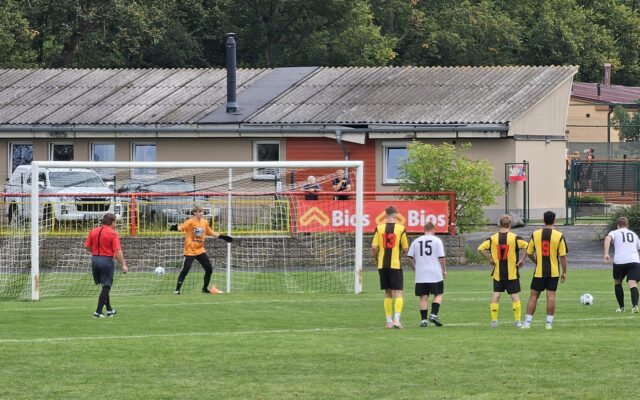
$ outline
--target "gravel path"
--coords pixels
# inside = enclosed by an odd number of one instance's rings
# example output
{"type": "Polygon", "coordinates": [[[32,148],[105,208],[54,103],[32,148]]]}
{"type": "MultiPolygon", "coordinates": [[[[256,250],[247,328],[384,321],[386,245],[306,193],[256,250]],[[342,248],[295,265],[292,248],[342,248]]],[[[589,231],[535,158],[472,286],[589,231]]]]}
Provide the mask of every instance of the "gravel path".
{"type": "MultiPolygon", "coordinates": [[[[567,257],[569,269],[576,268],[600,268],[607,269],[611,268],[611,264],[608,264],[603,261],[603,240],[605,233],[605,225],[577,225],[571,226],[557,225],[556,229],[562,232],[565,236],[569,252],[567,257]]],[[[472,249],[476,249],[481,242],[497,231],[497,228],[488,227],[481,231],[465,234],[467,245],[472,249]]],[[[532,232],[542,227],[542,225],[528,225],[524,227],[511,230],[528,241],[532,232]]]]}

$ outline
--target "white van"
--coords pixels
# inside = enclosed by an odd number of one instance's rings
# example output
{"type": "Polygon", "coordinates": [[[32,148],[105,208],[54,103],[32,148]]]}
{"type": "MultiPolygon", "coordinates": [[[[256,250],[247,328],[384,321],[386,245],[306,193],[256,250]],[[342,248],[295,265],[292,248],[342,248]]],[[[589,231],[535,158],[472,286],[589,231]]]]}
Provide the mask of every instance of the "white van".
{"type": "MultiPolygon", "coordinates": [[[[105,183],[95,171],[89,169],[71,168],[39,168],[38,183],[40,195],[40,213],[42,220],[69,221],[98,220],[107,212],[115,213],[117,219],[121,219],[122,207],[113,195],[114,191],[109,187],[105,183]]],[[[9,179],[6,189],[6,194],[31,194],[31,165],[23,165],[17,167],[9,179]]],[[[10,223],[30,217],[29,197],[18,196],[14,197],[7,196],[8,210],[8,219],[10,223]]]]}

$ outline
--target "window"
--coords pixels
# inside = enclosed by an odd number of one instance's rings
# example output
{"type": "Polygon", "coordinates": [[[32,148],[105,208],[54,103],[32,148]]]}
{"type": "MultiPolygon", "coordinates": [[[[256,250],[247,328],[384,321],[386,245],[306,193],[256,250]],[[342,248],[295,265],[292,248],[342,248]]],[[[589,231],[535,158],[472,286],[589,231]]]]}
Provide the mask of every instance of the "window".
{"type": "Polygon", "coordinates": [[[104,161],[106,162],[111,161],[115,161],[115,144],[111,143],[92,143],[91,152],[91,161],[104,161]]]}
{"type": "MultiPolygon", "coordinates": [[[[115,161],[115,144],[111,143],[91,143],[91,161],[102,162],[106,162],[115,161]]],[[[96,171],[100,176],[103,180],[110,181],[115,179],[115,169],[104,169],[96,169],[96,171]]]]}
{"type": "Polygon", "coordinates": [[[383,183],[388,184],[393,184],[398,183],[399,175],[399,165],[407,159],[407,151],[405,143],[383,143],[383,160],[384,172],[383,183]]]}
{"type": "MultiPolygon", "coordinates": [[[[253,161],[280,161],[280,141],[254,141],[253,156],[253,161]]],[[[254,178],[257,179],[274,180],[279,175],[279,171],[274,168],[258,168],[254,170],[254,178]]]]}
{"type": "Polygon", "coordinates": [[[18,166],[22,165],[26,165],[30,164],[33,160],[33,144],[17,143],[10,143],[10,155],[9,159],[10,163],[10,171],[13,172],[18,166]]]}
{"type": "MultiPolygon", "coordinates": [[[[156,161],[156,144],[146,144],[134,143],[132,146],[132,160],[139,162],[152,162],[156,161]]],[[[151,175],[155,174],[155,170],[151,169],[137,169],[134,171],[134,175],[139,177],[142,175],[151,175]]]]}
{"type": "Polygon", "coordinates": [[[74,148],[73,144],[50,143],[50,150],[49,159],[52,161],[74,161],[74,148]]]}

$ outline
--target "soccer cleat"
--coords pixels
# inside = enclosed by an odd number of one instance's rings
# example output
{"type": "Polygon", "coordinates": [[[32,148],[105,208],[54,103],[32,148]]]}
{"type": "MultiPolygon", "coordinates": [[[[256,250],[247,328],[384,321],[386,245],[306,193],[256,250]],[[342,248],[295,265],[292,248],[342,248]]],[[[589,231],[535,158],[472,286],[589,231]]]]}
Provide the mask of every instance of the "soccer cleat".
{"type": "Polygon", "coordinates": [[[392,329],[394,327],[392,322],[387,322],[386,324],[386,328],[388,329],[392,329]]]}
{"type": "Polygon", "coordinates": [[[625,310],[624,307],[618,307],[620,308],[616,309],[616,312],[619,313],[624,313],[625,310]]]}
{"type": "Polygon", "coordinates": [[[553,327],[551,323],[546,323],[545,328],[547,330],[552,330],[553,328],[553,327]]]}
{"type": "Polygon", "coordinates": [[[531,326],[530,325],[525,323],[525,324],[522,325],[521,329],[530,329],[531,326]]]}
{"type": "Polygon", "coordinates": [[[394,320],[393,324],[393,328],[398,329],[403,329],[403,327],[399,320],[394,320]]]}
{"type": "Polygon", "coordinates": [[[420,324],[420,327],[427,327],[428,325],[428,321],[426,320],[422,320],[420,324]]]}
{"type": "Polygon", "coordinates": [[[209,291],[209,293],[214,294],[223,294],[224,292],[216,287],[214,284],[209,291]]]}
{"type": "Polygon", "coordinates": [[[107,311],[107,317],[114,317],[116,315],[117,311],[114,309],[110,311],[107,311]]]}
{"type": "Polygon", "coordinates": [[[632,309],[632,313],[639,313],[639,309],[638,306],[634,306],[632,309]]]}
{"type": "Polygon", "coordinates": [[[104,314],[96,312],[94,312],[93,315],[94,318],[105,318],[104,314]]]}
{"type": "Polygon", "coordinates": [[[515,321],[515,327],[518,328],[522,328],[523,326],[521,322],[522,321],[515,321]]]}
{"type": "Polygon", "coordinates": [[[497,328],[498,324],[498,323],[497,319],[496,321],[491,321],[490,326],[492,328],[497,328]]]}
{"type": "Polygon", "coordinates": [[[433,323],[435,326],[439,327],[443,326],[441,322],[439,320],[437,316],[433,315],[431,315],[429,319],[429,321],[433,323]]]}
{"type": "Polygon", "coordinates": [[[176,295],[180,295],[180,293],[181,295],[180,290],[175,290],[173,293],[176,295]]]}

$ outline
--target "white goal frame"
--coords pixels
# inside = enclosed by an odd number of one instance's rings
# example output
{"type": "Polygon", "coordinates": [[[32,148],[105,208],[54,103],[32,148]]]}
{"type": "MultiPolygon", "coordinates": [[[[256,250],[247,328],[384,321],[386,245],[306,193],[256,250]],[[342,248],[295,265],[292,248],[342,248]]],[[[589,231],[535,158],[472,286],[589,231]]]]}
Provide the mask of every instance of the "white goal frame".
{"type": "MultiPolygon", "coordinates": [[[[363,193],[364,183],[363,161],[357,160],[334,161],[284,161],[262,162],[117,162],[63,161],[32,161],[31,166],[32,182],[37,182],[40,168],[150,168],[173,168],[177,169],[190,168],[211,168],[228,169],[230,174],[234,168],[351,168],[356,170],[355,195],[356,208],[355,223],[355,252],[353,262],[355,278],[354,291],[357,294],[362,292],[362,278],[363,230],[362,221],[364,197],[363,193]]],[[[40,294],[39,217],[39,201],[32,201],[39,198],[39,188],[37,184],[32,184],[31,189],[30,215],[31,221],[31,245],[30,249],[31,257],[31,300],[39,300],[40,294]]],[[[231,291],[231,252],[227,251],[227,291],[231,291]]],[[[231,199],[232,188],[230,182],[228,192],[231,199]]]]}

